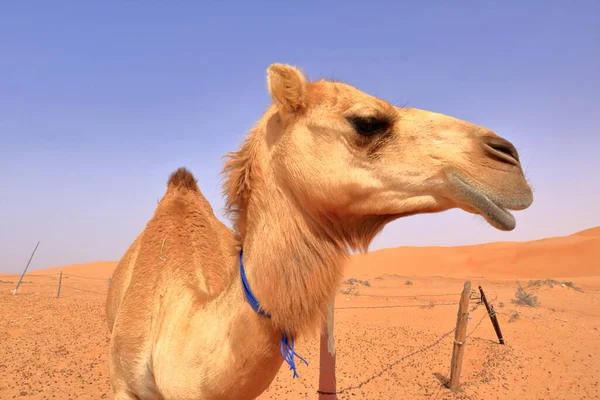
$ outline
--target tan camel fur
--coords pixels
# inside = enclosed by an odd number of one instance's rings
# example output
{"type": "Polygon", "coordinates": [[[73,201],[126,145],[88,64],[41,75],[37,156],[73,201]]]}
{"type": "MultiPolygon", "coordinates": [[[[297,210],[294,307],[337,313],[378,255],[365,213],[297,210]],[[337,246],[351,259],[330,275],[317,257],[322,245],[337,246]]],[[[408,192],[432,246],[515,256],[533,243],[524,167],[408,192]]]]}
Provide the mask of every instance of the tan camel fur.
{"type": "Polygon", "coordinates": [[[110,377],[116,399],[253,399],[267,389],[283,362],[279,346],[283,332],[296,338],[317,333],[340,283],[350,249],[365,251],[376,234],[390,221],[413,214],[439,212],[457,207],[483,216],[495,229],[513,230],[516,219],[506,210],[526,209],[533,201],[533,193],[524,176],[515,146],[486,128],[437,113],[397,107],[343,83],[324,80],[309,82],[297,68],[275,63],[267,69],[268,89],[273,101],[238,151],[230,153],[224,169],[226,206],[234,227],[233,232],[217,219],[191,173],[182,167],[170,176],[165,194],[148,224],[126,252],[115,271],[106,304],[108,326],[112,333],[110,344],[110,377]],[[251,290],[272,319],[255,313],[244,296],[240,275],[239,251],[243,248],[245,270],[251,290]]]}

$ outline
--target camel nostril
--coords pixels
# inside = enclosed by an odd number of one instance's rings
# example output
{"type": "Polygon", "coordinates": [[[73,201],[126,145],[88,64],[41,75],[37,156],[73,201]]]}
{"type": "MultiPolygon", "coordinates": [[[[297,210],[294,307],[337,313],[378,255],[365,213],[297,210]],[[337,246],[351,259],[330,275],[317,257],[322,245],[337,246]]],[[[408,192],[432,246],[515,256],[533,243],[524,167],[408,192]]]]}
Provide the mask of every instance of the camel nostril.
{"type": "Polygon", "coordinates": [[[490,145],[491,148],[512,158],[518,161],[518,155],[515,154],[510,147],[501,145],[490,145]]]}
{"type": "Polygon", "coordinates": [[[488,138],[484,138],[484,147],[489,156],[494,159],[500,162],[512,165],[518,166],[520,162],[518,153],[515,147],[509,142],[504,139],[496,137],[492,137],[488,138]]]}

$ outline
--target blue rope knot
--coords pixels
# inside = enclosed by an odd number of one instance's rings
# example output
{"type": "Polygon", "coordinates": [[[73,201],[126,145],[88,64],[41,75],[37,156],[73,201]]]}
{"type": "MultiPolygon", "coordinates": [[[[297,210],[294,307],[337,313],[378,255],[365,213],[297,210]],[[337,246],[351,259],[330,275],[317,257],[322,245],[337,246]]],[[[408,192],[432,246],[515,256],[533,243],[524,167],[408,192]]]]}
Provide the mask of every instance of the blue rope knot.
{"type": "MultiPolygon", "coordinates": [[[[293,370],[293,378],[298,377],[296,364],[295,363],[294,357],[297,357],[308,366],[308,362],[296,353],[294,349],[294,340],[293,336],[289,336],[283,332],[280,347],[280,352],[285,362],[289,365],[291,370],[293,370]]],[[[271,318],[271,315],[263,310],[257,298],[253,294],[249,286],[249,285],[243,264],[243,251],[240,249],[240,272],[243,289],[246,298],[249,304],[255,312],[268,318],[271,318]]]]}

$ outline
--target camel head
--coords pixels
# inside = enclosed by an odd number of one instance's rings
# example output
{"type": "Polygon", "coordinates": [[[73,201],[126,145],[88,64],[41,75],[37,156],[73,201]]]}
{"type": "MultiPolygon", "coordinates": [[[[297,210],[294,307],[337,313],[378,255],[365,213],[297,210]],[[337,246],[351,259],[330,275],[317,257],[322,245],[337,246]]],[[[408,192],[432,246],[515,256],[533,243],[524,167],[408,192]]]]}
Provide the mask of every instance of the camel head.
{"type": "Polygon", "coordinates": [[[328,80],[310,81],[295,67],[273,63],[267,70],[267,86],[273,102],[237,156],[237,173],[226,186],[229,204],[241,212],[252,195],[251,166],[239,163],[252,163],[252,155],[263,149],[255,166],[267,180],[314,221],[327,229],[331,235],[339,235],[351,247],[364,250],[385,224],[400,217],[422,213],[432,213],[457,208],[483,216],[488,223],[497,229],[509,231],[515,228],[516,222],[509,210],[522,210],[532,205],[533,193],[525,177],[515,146],[489,129],[442,114],[416,109],[398,107],[347,84],[328,80]]]}

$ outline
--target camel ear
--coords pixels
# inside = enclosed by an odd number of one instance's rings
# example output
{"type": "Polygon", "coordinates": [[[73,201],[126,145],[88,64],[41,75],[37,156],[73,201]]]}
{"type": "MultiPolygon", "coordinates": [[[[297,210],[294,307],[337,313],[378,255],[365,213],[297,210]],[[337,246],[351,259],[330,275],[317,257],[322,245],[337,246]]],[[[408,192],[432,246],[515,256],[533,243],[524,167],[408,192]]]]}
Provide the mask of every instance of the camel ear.
{"type": "Polygon", "coordinates": [[[271,64],[267,70],[267,83],[269,92],[275,104],[278,105],[281,111],[291,113],[295,113],[304,109],[306,105],[307,80],[303,73],[298,69],[292,66],[283,64],[271,64]]]}

